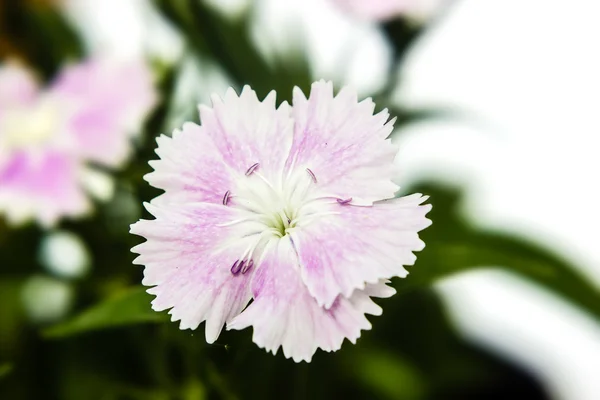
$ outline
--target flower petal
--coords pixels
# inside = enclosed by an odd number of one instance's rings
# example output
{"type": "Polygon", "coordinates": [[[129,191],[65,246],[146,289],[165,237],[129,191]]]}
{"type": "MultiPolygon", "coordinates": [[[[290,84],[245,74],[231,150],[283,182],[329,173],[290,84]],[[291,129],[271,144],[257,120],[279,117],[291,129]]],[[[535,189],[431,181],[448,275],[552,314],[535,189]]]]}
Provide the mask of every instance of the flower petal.
{"type": "Polygon", "coordinates": [[[30,103],[37,98],[38,90],[38,86],[37,81],[30,71],[22,67],[11,64],[0,66],[0,110],[10,107],[30,103]]]}
{"type": "Polygon", "coordinates": [[[16,224],[35,218],[45,226],[53,225],[62,216],[74,216],[83,214],[89,210],[90,205],[79,183],[79,163],[59,153],[48,152],[44,153],[31,153],[19,152],[10,157],[0,170],[0,210],[6,214],[9,221],[16,224]]]}
{"type": "MultiPolygon", "coordinates": [[[[381,308],[372,301],[366,292],[357,291],[349,298],[338,297],[330,309],[325,309],[319,306],[315,299],[311,297],[301,280],[299,274],[297,257],[289,238],[285,237],[279,240],[275,239],[267,249],[255,275],[252,285],[254,300],[250,306],[228,324],[227,329],[242,329],[253,326],[253,341],[259,346],[275,354],[281,346],[284,356],[298,362],[303,360],[309,362],[318,348],[328,351],[337,351],[345,338],[354,344],[360,335],[360,330],[370,330],[371,326],[364,313],[377,315],[381,314],[381,308]]],[[[384,297],[390,296],[390,291],[379,287],[386,284],[378,283],[367,289],[384,297]]]]}
{"type": "Polygon", "coordinates": [[[374,104],[370,99],[358,103],[356,92],[348,88],[343,88],[337,96],[333,98],[333,87],[331,82],[320,81],[313,84],[308,101],[300,89],[295,88],[293,102],[293,115],[295,122],[293,145],[286,166],[288,171],[293,169],[310,170],[316,178],[318,190],[323,197],[353,198],[353,204],[371,205],[374,201],[393,197],[398,188],[391,180],[394,174],[393,161],[397,152],[396,146],[386,139],[393,130],[393,121],[387,122],[389,114],[385,110],[373,116],[374,104]]]}
{"type": "Polygon", "coordinates": [[[24,114],[25,110],[34,105],[38,97],[39,90],[37,81],[33,74],[28,70],[15,64],[0,65],[0,168],[4,168],[11,154],[11,147],[10,142],[14,140],[13,135],[13,131],[18,130],[18,134],[23,135],[24,128],[20,126],[15,130],[14,112],[16,109],[19,114],[24,114]]]}
{"type": "Polygon", "coordinates": [[[421,205],[427,198],[417,194],[409,196],[377,203],[372,206],[355,206],[335,204],[330,205],[331,212],[336,214],[321,216],[318,223],[308,223],[293,231],[291,235],[300,260],[301,276],[309,291],[321,307],[330,308],[339,294],[348,297],[357,289],[363,289],[366,283],[374,283],[381,279],[386,279],[396,276],[405,277],[407,272],[402,265],[412,265],[416,258],[412,252],[421,250],[425,244],[418,238],[418,232],[431,224],[425,215],[431,209],[431,205],[421,205]]]}
{"type": "Polygon", "coordinates": [[[91,59],[86,62],[66,67],[50,89],[50,93],[62,102],[70,102],[72,110],[72,116],[70,122],[70,129],[77,142],[79,152],[89,159],[112,167],[121,165],[129,154],[129,140],[131,135],[138,132],[144,118],[157,101],[157,96],[154,90],[151,73],[146,64],[138,61],[125,63],[120,61],[108,59],[97,60],[91,59]]]}
{"type": "Polygon", "coordinates": [[[221,155],[211,139],[200,126],[192,123],[185,123],[182,130],[176,130],[171,138],[164,135],[157,138],[158,147],[155,152],[160,156],[160,160],[149,162],[155,171],[143,177],[153,186],[165,190],[164,194],[157,198],[157,202],[164,203],[205,202],[217,204],[222,204],[225,193],[234,187],[234,176],[229,167],[225,164],[221,155]]]}
{"type": "Polygon", "coordinates": [[[145,266],[143,284],[149,286],[155,286],[147,291],[157,296],[152,303],[156,312],[171,308],[172,321],[180,320],[180,329],[196,329],[201,322],[206,321],[206,339],[210,344],[216,340],[224,324],[240,313],[251,298],[249,283],[254,272],[253,268],[244,274],[232,275],[231,270],[232,264],[243,256],[245,251],[252,245],[252,240],[241,224],[226,224],[239,218],[241,214],[233,208],[205,203],[190,203],[174,207],[162,207],[147,204],[147,208],[157,218],[153,220],[141,220],[130,227],[132,233],[145,237],[147,241],[133,248],[132,251],[141,254],[134,262],[145,266]]]}
{"type": "Polygon", "coordinates": [[[283,166],[288,155],[292,140],[293,121],[290,116],[291,112],[288,104],[284,102],[280,107],[276,109],[276,95],[273,90],[261,103],[254,91],[246,85],[239,97],[233,89],[229,89],[223,99],[213,95],[213,109],[203,106],[199,107],[202,126],[207,135],[211,137],[227,165],[242,175],[254,164],[259,163],[258,171],[273,184],[281,184],[283,177],[283,166]]]}

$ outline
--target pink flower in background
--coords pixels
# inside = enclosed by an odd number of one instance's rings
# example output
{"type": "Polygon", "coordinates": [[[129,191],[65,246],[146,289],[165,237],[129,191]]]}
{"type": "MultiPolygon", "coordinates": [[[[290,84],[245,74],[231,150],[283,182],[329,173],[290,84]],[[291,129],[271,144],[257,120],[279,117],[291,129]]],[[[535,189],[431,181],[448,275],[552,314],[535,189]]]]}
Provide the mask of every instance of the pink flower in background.
{"type": "Polygon", "coordinates": [[[439,8],[443,0],[331,0],[334,4],[342,10],[358,18],[367,20],[384,21],[403,15],[413,19],[420,20],[426,19],[434,13],[437,8],[439,8]]]}
{"type": "Polygon", "coordinates": [[[145,266],[143,285],[155,286],[147,291],[156,296],[152,304],[156,311],[169,309],[174,321],[179,320],[181,329],[194,329],[206,320],[206,341],[213,343],[226,323],[229,330],[253,326],[253,341],[273,354],[282,346],[284,355],[297,361],[310,361],[317,348],[327,351],[339,350],[345,337],[354,343],[362,330],[372,327],[364,314],[379,315],[382,310],[370,297],[390,297],[395,291],[386,285],[388,279],[408,274],[403,266],[415,263],[413,252],[425,247],[416,233],[431,224],[425,215],[431,208],[420,194],[393,199],[397,186],[391,182],[396,147],[387,139],[393,128],[386,110],[373,116],[374,104],[370,99],[358,103],[354,90],[345,88],[334,98],[332,83],[317,82],[313,86],[308,100],[299,89],[294,90],[293,108],[284,102],[277,110],[274,91],[262,103],[248,86],[239,96],[230,88],[223,99],[213,97],[213,108],[200,106],[202,127],[188,122],[170,138],[164,135],[158,138],[158,160],[150,162],[155,171],[145,177],[152,185],[166,192],[146,205],[155,220],[139,220],[130,230],[148,240],[132,249],[140,255],[134,262],[145,266]]]}
{"type": "Polygon", "coordinates": [[[48,87],[43,88],[29,71],[15,65],[0,66],[0,213],[5,214],[9,222],[18,223],[34,218],[44,225],[53,225],[60,217],[80,215],[90,210],[89,193],[101,196],[97,189],[98,184],[106,181],[108,177],[88,166],[89,162],[111,168],[120,166],[127,158],[130,146],[130,136],[138,131],[144,117],[154,105],[156,98],[150,73],[144,63],[123,63],[106,60],[91,60],[84,63],[66,67],[48,87]]]}

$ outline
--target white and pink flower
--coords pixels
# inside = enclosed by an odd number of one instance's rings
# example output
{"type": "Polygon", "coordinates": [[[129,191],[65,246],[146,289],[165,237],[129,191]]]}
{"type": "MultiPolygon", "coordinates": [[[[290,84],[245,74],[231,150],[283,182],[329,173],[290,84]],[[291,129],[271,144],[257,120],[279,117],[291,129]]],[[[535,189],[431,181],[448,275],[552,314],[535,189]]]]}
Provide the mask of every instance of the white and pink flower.
{"type": "Polygon", "coordinates": [[[144,63],[127,63],[97,59],[66,67],[48,87],[42,88],[33,74],[24,68],[14,65],[0,66],[0,213],[5,214],[9,222],[18,223],[33,219],[47,226],[55,224],[61,217],[81,215],[91,209],[88,194],[97,185],[92,181],[104,178],[89,166],[90,162],[110,168],[118,167],[126,160],[130,147],[130,136],[138,131],[144,117],[155,104],[156,97],[150,72],[144,63]]]}
{"type": "Polygon", "coordinates": [[[132,249],[140,256],[134,261],[145,266],[143,285],[154,286],[147,291],[156,296],[152,304],[156,311],[169,309],[174,321],[180,320],[180,329],[194,329],[206,320],[206,340],[212,344],[226,324],[228,329],[241,329],[252,326],[254,343],[274,353],[282,346],[284,355],[297,361],[310,361],[317,348],[327,351],[339,350],[345,337],[354,343],[362,330],[372,327],[364,314],[380,315],[382,310],[370,297],[390,297],[395,290],[385,285],[391,277],[406,277],[405,265],[412,265],[416,258],[412,253],[425,247],[417,233],[431,223],[425,216],[431,207],[422,204],[427,198],[418,194],[394,199],[398,187],[390,181],[394,173],[393,161],[398,149],[387,139],[394,126],[386,110],[373,116],[374,104],[370,99],[358,103],[354,90],[345,88],[334,98],[332,83],[316,82],[308,99],[296,87],[292,107],[285,102],[277,109],[274,91],[261,102],[248,86],[238,95],[230,88],[223,99],[213,96],[213,108],[200,106],[201,126],[187,123],[171,137],[158,137],[158,161],[150,161],[155,171],[145,176],[149,183],[166,192],[145,206],[156,219],[140,220],[130,230],[148,240],[132,249]]]}

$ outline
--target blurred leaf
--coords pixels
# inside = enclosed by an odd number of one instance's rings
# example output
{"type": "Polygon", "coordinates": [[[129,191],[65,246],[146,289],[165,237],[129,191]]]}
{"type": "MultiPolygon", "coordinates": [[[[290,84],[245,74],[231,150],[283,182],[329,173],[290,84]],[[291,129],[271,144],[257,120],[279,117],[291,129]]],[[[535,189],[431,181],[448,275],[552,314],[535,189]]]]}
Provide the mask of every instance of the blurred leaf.
{"type": "Polygon", "coordinates": [[[3,363],[5,364],[0,364],[0,379],[1,379],[8,375],[12,371],[13,367],[10,363],[3,363]]]}
{"type": "Polygon", "coordinates": [[[190,379],[187,383],[183,385],[182,390],[182,399],[187,400],[202,400],[207,398],[205,388],[201,381],[197,379],[190,379]]]}
{"type": "Polygon", "coordinates": [[[198,110],[198,104],[211,104],[211,95],[214,93],[224,93],[227,88],[231,85],[231,82],[224,72],[221,67],[209,59],[200,58],[195,52],[191,51],[186,53],[180,60],[174,71],[175,75],[175,79],[174,86],[169,103],[168,111],[165,117],[161,132],[172,132],[174,127],[179,127],[187,121],[196,121],[199,119],[198,110]]]}
{"type": "Polygon", "coordinates": [[[352,363],[353,369],[353,378],[360,382],[385,398],[392,399],[405,399],[416,400],[424,397],[426,385],[419,372],[412,365],[402,358],[389,352],[385,352],[371,348],[363,348],[357,355],[352,363]]]}
{"type": "Polygon", "coordinates": [[[170,20],[181,29],[188,41],[190,48],[194,50],[200,55],[211,58],[221,66],[238,87],[248,84],[257,92],[259,98],[263,98],[272,90],[277,91],[279,100],[291,100],[292,88],[296,85],[306,92],[309,88],[312,80],[308,61],[305,56],[298,51],[294,54],[287,55],[285,59],[278,59],[271,62],[266,61],[254,43],[249,33],[250,21],[250,12],[236,19],[227,18],[209,7],[203,1],[195,0],[156,0],[157,5],[170,20]]]}
{"type": "Polygon", "coordinates": [[[504,360],[466,341],[456,333],[453,324],[439,295],[432,287],[403,293],[401,298],[394,297],[379,301],[384,311],[382,317],[372,318],[373,330],[363,334],[357,345],[343,351],[345,356],[357,353],[356,361],[343,360],[344,364],[360,369],[351,363],[360,363],[362,352],[367,351],[385,352],[384,355],[413,373],[422,383],[422,395],[424,399],[509,399],[521,396],[514,396],[515,391],[525,394],[523,398],[538,399],[543,390],[534,377],[519,369],[508,360],[504,360]]]}
{"type": "MultiPolygon", "coordinates": [[[[423,29],[423,26],[413,23],[407,19],[401,18],[393,19],[386,22],[382,25],[382,31],[386,36],[392,48],[394,64],[397,65],[402,59],[407,50],[421,33],[423,29]]],[[[398,69],[394,69],[395,72],[398,69]]]]}
{"type": "Polygon", "coordinates": [[[68,321],[51,327],[44,332],[45,336],[53,338],[61,338],[89,331],[97,330],[133,324],[146,323],[165,322],[167,319],[164,314],[153,311],[150,306],[152,296],[145,292],[146,288],[135,288],[108,299],[83,312],[83,313],[68,321]]]}
{"type": "Polygon", "coordinates": [[[42,73],[46,77],[51,77],[64,62],[73,57],[80,57],[83,52],[82,45],[74,30],[60,12],[57,7],[50,2],[34,1],[0,1],[0,57],[18,58],[25,61],[42,73]]]}
{"type": "MultiPolygon", "coordinates": [[[[431,120],[439,121],[440,120],[453,120],[464,121],[465,118],[460,111],[449,108],[436,107],[412,109],[399,107],[394,105],[390,105],[386,102],[389,100],[386,93],[377,93],[373,99],[376,104],[378,104],[378,111],[384,108],[388,109],[391,118],[396,118],[395,129],[390,135],[391,138],[401,135],[403,131],[397,128],[410,124],[417,124],[424,121],[431,120]]],[[[383,90],[387,90],[388,86],[387,87],[383,90]]]]}
{"type": "Polygon", "coordinates": [[[460,215],[461,198],[457,190],[444,189],[433,185],[424,185],[414,190],[430,195],[433,208],[428,216],[434,223],[420,235],[426,244],[426,249],[418,255],[418,266],[410,267],[410,276],[406,279],[396,281],[395,287],[400,293],[419,288],[430,286],[438,280],[457,273],[483,267],[499,267],[533,281],[559,294],[600,319],[600,292],[591,281],[582,275],[567,262],[556,255],[549,249],[517,236],[477,229],[460,215]]]}
{"type": "Polygon", "coordinates": [[[208,379],[214,389],[219,393],[219,397],[224,400],[234,400],[238,399],[232,391],[230,386],[224,378],[218,371],[215,367],[212,362],[207,362],[205,366],[207,371],[208,379]]]}
{"type": "Polygon", "coordinates": [[[96,399],[101,400],[107,399],[156,400],[169,400],[174,398],[173,394],[161,388],[141,387],[134,385],[130,382],[117,380],[113,377],[95,371],[91,371],[78,365],[70,365],[63,369],[63,380],[59,398],[66,400],[76,400],[83,399],[92,400],[96,399]]]}
{"type": "MultiPolygon", "coordinates": [[[[15,361],[17,354],[19,345],[23,340],[22,330],[26,323],[26,318],[24,310],[22,306],[22,296],[23,279],[7,278],[6,275],[0,275],[0,302],[2,309],[0,316],[0,353],[3,359],[9,359],[15,361]]],[[[4,270],[6,264],[1,264],[2,258],[0,256],[0,264],[4,270]]],[[[0,255],[5,252],[0,245],[0,255]]]]}

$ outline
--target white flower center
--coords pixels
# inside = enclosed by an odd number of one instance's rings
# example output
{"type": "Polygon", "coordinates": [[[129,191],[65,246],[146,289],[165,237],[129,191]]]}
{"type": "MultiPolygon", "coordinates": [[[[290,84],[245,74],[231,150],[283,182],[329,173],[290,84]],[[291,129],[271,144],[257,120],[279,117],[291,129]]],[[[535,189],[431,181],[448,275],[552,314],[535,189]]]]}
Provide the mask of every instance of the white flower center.
{"type": "Polygon", "coordinates": [[[305,224],[315,215],[322,215],[322,204],[334,202],[336,198],[316,197],[316,188],[317,180],[311,169],[293,171],[289,176],[278,178],[279,182],[272,182],[262,175],[257,163],[248,169],[246,177],[241,180],[236,193],[229,194],[228,197],[235,196],[235,205],[249,212],[253,221],[262,224],[265,232],[270,232],[273,236],[282,237],[305,224]]]}
{"type": "Polygon", "coordinates": [[[32,149],[43,147],[54,135],[59,126],[59,114],[54,103],[47,100],[40,100],[31,106],[25,107],[17,107],[6,110],[2,110],[2,115],[0,119],[0,148],[8,152],[17,150],[32,149]]]}
{"type": "Polygon", "coordinates": [[[240,179],[234,189],[225,193],[223,199],[223,205],[237,208],[245,211],[246,216],[240,219],[223,224],[223,226],[239,225],[244,227],[240,231],[241,236],[254,238],[245,252],[233,265],[231,269],[232,274],[236,275],[240,273],[244,274],[251,269],[256,263],[260,264],[260,256],[269,242],[284,237],[326,215],[339,214],[338,210],[333,212],[330,204],[337,203],[344,205],[350,203],[351,199],[340,199],[332,195],[325,195],[319,190],[317,176],[309,169],[297,168],[285,176],[281,175],[271,181],[262,174],[258,163],[249,167],[244,177],[240,179]]]}

